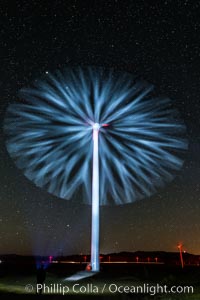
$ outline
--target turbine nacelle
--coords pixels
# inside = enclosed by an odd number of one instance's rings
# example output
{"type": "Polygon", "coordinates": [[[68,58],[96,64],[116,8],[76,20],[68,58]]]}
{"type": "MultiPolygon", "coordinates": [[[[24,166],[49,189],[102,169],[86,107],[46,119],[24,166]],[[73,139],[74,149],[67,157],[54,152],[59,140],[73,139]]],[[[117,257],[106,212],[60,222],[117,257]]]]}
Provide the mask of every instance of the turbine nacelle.
{"type": "Polygon", "coordinates": [[[107,127],[110,125],[108,124],[102,124],[96,123],[92,123],[91,125],[93,130],[98,130],[98,132],[100,128],[103,127],[107,127]]]}
{"type": "Polygon", "coordinates": [[[100,125],[99,123],[94,123],[92,126],[93,130],[99,130],[101,126],[100,125]]]}

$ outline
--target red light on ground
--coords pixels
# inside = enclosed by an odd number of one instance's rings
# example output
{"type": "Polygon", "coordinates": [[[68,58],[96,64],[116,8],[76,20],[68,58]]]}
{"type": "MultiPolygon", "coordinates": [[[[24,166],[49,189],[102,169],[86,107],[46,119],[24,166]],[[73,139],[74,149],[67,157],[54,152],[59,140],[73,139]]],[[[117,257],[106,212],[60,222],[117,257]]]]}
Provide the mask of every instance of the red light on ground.
{"type": "Polygon", "coordinates": [[[110,125],[108,124],[102,124],[102,127],[108,127],[110,125]]]}
{"type": "Polygon", "coordinates": [[[92,269],[91,265],[89,263],[86,267],[86,271],[91,271],[92,269]]]}

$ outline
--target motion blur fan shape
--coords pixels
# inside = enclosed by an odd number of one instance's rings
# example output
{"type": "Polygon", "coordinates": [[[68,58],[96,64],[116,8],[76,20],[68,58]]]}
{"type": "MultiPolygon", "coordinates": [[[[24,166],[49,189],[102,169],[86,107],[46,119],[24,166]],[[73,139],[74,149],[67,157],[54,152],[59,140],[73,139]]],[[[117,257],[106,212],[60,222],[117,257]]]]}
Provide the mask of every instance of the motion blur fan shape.
{"type": "Polygon", "coordinates": [[[35,81],[33,88],[25,88],[20,91],[23,101],[10,105],[7,111],[4,128],[7,136],[7,150],[19,168],[23,170],[25,175],[38,186],[46,188],[50,193],[65,199],[71,198],[77,190],[83,188],[85,192],[84,201],[91,204],[91,198],[93,135],[94,128],[98,132],[99,170],[99,200],[101,205],[112,203],[121,204],[131,202],[153,194],[157,188],[172,180],[183,163],[182,154],[187,147],[187,143],[184,137],[185,127],[176,110],[172,107],[170,99],[157,97],[153,94],[153,86],[145,82],[138,81],[129,74],[88,67],[84,68],[67,69],[62,72],[58,71],[53,75],[47,75],[40,81],[35,81]]]}

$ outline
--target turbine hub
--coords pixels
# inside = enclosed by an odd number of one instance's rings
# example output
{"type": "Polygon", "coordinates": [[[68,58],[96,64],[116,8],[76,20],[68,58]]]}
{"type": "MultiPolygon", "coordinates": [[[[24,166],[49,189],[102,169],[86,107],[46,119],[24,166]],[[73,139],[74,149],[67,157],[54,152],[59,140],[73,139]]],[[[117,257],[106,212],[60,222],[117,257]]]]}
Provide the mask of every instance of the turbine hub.
{"type": "Polygon", "coordinates": [[[95,123],[92,125],[94,131],[95,130],[99,130],[100,128],[100,124],[99,123],[95,123]]]}

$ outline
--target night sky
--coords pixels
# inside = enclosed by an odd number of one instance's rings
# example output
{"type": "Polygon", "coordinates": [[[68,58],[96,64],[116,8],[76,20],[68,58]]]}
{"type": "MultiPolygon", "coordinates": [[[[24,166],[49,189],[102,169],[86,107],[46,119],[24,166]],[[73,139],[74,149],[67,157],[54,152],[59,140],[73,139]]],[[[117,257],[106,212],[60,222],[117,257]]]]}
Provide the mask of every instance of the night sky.
{"type": "Polygon", "coordinates": [[[11,8],[1,6],[2,16],[0,22],[0,57],[1,61],[0,86],[1,139],[0,144],[0,253],[35,254],[71,254],[90,253],[90,239],[91,207],[73,199],[69,201],[59,199],[36,186],[26,178],[16,166],[6,151],[5,142],[6,138],[2,129],[5,112],[9,104],[17,100],[19,88],[30,85],[33,80],[50,72],[70,66],[79,65],[92,65],[112,68],[131,73],[155,85],[157,92],[173,99],[174,106],[178,109],[187,127],[187,135],[189,139],[189,148],[185,156],[185,162],[177,177],[154,196],[128,205],[101,207],[101,238],[100,249],[101,253],[107,253],[123,251],[154,250],[177,251],[177,244],[181,241],[188,252],[200,254],[200,117],[200,2],[187,0],[173,1],[116,1],[55,1],[51,6],[42,0],[40,5],[32,4],[32,7],[22,0],[18,6],[11,8]],[[10,8],[21,16],[11,16],[10,8]]]}

